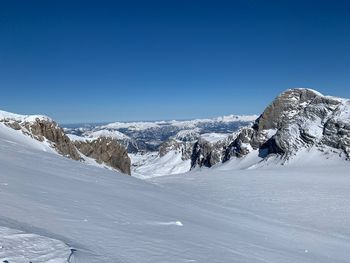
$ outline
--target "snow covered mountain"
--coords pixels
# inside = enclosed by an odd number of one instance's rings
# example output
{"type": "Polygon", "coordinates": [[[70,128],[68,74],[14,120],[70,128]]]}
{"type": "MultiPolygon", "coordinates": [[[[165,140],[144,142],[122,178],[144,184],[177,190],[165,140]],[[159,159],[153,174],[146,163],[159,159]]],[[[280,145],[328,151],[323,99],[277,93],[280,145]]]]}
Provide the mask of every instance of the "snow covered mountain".
{"type": "Polygon", "coordinates": [[[64,263],[71,262],[94,263],[138,262],[143,263],[174,263],[197,262],[228,263],[234,262],[251,263],[289,263],[293,262],[314,263],[347,263],[350,248],[348,219],[350,215],[349,198],[350,179],[349,174],[350,162],[345,162],[336,156],[329,158],[315,148],[303,156],[302,160],[282,166],[266,166],[255,169],[241,170],[243,166],[252,160],[245,158],[233,158],[224,164],[208,169],[196,169],[185,175],[155,178],[145,181],[61,156],[49,145],[0,123],[0,259],[12,263],[64,263]]]}
{"type": "Polygon", "coordinates": [[[224,162],[233,157],[240,157],[245,156],[254,151],[258,151],[260,157],[266,160],[272,157],[281,159],[282,163],[289,162],[298,157],[300,152],[310,151],[314,149],[328,155],[339,155],[339,158],[349,159],[350,155],[350,100],[323,95],[316,91],[308,89],[292,89],[284,92],[275,99],[264,111],[251,128],[245,128],[237,135],[235,139],[225,150],[224,162]]]}
{"type": "Polygon", "coordinates": [[[196,137],[198,132],[198,134],[213,133],[228,134],[238,130],[239,128],[252,123],[258,116],[253,115],[249,116],[242,116],[231,115],[210,119],[200,119],[181,121],[174,120],[170,121],[140,122],[118,122],[101,125],[88,124],[82,125],[81,124],[64,126],[67,133],[83,137],[92,137],[103,134],[110,136],[118,140],[121,144],[127,148],[129,153],[151,152],[158,151],[162,143],[175,136],[179,136],[193,132],[196,137]]]}
{"type": "Polygon", "coordinates": [[[182,121],[131,122],[119,122],[102,125],[72,125],[64,128],[72,141],[92,140],[92,138],[107,137],[115,140],[127,149],[131,160],[131,172],[133,176],[142,177],[148,177],[151,171],[153,175],[162,175],[180,173],[189,171],[191,167],[191,154],[194,143],[201,138],[207,141],[213,142],[228,137],[231,133],[251,124],[259,116],[242,116],[231,115],[210,119],[201,119],[182,121]]]}

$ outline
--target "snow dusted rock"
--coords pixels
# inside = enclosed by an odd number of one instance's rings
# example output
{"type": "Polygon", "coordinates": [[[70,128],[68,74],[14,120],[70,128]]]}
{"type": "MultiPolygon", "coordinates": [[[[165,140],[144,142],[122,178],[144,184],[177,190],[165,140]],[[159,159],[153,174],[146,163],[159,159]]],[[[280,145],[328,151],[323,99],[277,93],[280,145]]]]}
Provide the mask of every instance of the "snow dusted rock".
{"type": "Polygon", "coordinates": [[[348,160],[350,157],[350,100],[337,98],[323,95],[316,91],[309,89],[291,89],[284,92],[275,99],[264,111],[251,127],[242,128],[240,131],[235,133],[226,140],[211,144],[208,142],[198,140],[193,148],[192,159],[192,167],[199,166],[205,166],[210,167],[219,162],[225,162],[234,157],[240,158],[245,156],[254,151],[259,151],[259,155],[262,159],[267,158],[272,155],[280,156],[283,162],[291,159],[298,154],[299,150],[307,150],[313,147],[320,151],[329,151],[329,148],[333,148],[339,155],[339,149],[348,160]]]}
{"type": "Polygon", "coordinates": [[[195,167],[196,165],[210,167],[214,164],[220,161],[220,154],[217,154],[217,153],[211,143],[205,140],[200,139],[194,144],[193,149],[193,151],[191,157],[191,167],[195,167]]]}
{"type": "Polygon", "coordinates": [[[80,135],[81,137],[94,138],[103,137],[107,138],[111,138],[117,141],[118,143],[126,148],[128,152],[133,153],[134,153],[138,152],[140,148],[142,148],[137,141],[122,133],[117,130],[101,129],[102,130],[96,129],[98,130],[88,130],[84,132],[80,135]]]}
{"type": "Polygon", "coordinates": [[[21,115],[0,111],[0,122],[2,122],[6,125],[16,130],[21,130],[23,133],[28,135],[39,141],[48,141],[53,148],[60,154],[75,160],[79,160],[81,159],[80,155],[74,145],[70,140],[68,136],[64,133],[63,129],[55,122],[51,119],[45,116],[39,115],[21,115]]]}
{"type": "Polygon", "coordinates": [[[272,154],[279,155],[286,161],[296,155],[302,149],[308,149],[311,147],[315,147],[320,150],[329,147],[342,150],[348,159],[350,155],[349,149],[350,145],[350,104],[349,100],[325,96],[313,90],[307,89],[292,89],[284,92],[275,99],[265,110],[252,127],[243,129],[229,146],[226,150],[224,161],[229,160],[232,156],[241,157],[246,155],[253,150],[259,150],[262,158],[266,157],[272,154]]]}
{"type": "Polygon", "coordinates": [[[159,149],[163,143],[171,139],[182,141],[198,141],[199,135],[215,133],[231,133],[236,131],[240,128],[251,124],[258,116],[245,116],[229,115],[221,117],[209,119],[199,119],[176,121],[178,120],[166,121],[142,122],[119,122],[102,125],[90,124],[82,126],[78,125],[74,125],[64,128],[67,133],[84,137],[89,137],[94,133],[98,132],[111,133],[115,132],[116,134],[123,135],[118,140],[123,146],[127,148],[128,153],[142,153],[159,151],[159,149]]]}
{"type": "Polygon", "coordinates": [[[195,128],[195,129],[182,130],[178,132],[175,136],[172,137],[173,139],[178,140],[184,142],[191,142],[195,141],[199,139],[201,135],[200,134],[200,130],[199,128],[195,128]]]}
{"type": "Polygon", "coordinates": [[[172,151],[174,151],[179,153],[182,155],[181,158],[183,160],[187,160],[191,158],[192,151],[193,147],[193,143],[191,142],[185,141],[185,142],[173,139],[170,139],[162,144],[160,147],[159,152],[159,156],[161,157],[165,156],[168,153],[172,151]]]}
{"type": "Polygon", "coordinates": [[[131,173],[130,169],[131,165],[131,161],[125,148],[117,142],[114,138],[102,136],[97,138],[77,140],[74,143],[81,153],[88,157],[95,159],[98,163],[107,165],[124,173],[130,175],[131,173]]]}

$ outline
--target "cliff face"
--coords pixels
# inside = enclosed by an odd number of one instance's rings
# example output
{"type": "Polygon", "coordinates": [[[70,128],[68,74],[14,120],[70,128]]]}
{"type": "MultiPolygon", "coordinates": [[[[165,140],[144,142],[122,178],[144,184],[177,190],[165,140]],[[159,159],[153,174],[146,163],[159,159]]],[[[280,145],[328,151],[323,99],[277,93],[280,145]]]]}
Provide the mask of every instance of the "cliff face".
{"type": "Polygon", "coordinates": [[[85,140],[75,141],[74,143],[81,153],[88,157],[95,159],[98,163],[107,165],[111,167],[121,171],[123,173],[130,175],[131,173],[130,169],[131,165],[130,159],[125,148],[118,143],[117,141],[112,138],[104,137],[101,137],[90,140],[85,140]]]}
{"type": "Polygon", "coordinates": [[[195,145],[192,157],[192,167],[197,165],[209,167],[219,162],[225,162],[234,157],[240,158],[245,156],[255,150],[259,150],[259,156],[265,158],[271,155],[275,155],[280,156],[282,160],[287,160],[296,155],[300,150],[315,147],[320,151],[324,151],[328,148],[332,148],[341,152],[348,159],[350,159],[350,100],[325,96],[313,90],[307,89],[292,89],[284,92],[280,95],[269,105],[255,122],[253,126],[242,129],[225,142],[220,142],[212,145],[198,141],[195,145]]]}
{"type": "Polygon", "coordinates": [[[60,154],[75,160],[80,160],[81,156],[74,145],[69,138],[64,132],[62,128],[58,124],[52,120],[46,117],[42,116],[38,116],[36,117],[31,117],[20,119],[21,118],[13,119],[2,119],[2,122],[6,125],[16,130],[22,130],[22,132],[30,136],[39,141],[47,140],[56,151],[60,154]]]}

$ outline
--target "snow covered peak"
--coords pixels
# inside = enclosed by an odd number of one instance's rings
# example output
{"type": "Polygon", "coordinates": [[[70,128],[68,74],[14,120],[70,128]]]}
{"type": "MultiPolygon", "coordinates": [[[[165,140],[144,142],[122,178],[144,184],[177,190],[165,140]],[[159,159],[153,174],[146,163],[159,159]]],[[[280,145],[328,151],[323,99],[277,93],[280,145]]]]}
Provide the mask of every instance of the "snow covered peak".
{"type": "Polygon", "coordinates": [[[8,112],[0,110],[0,121],[8,121],[27,122],[33,122],[37,120],[37,119],[41,120],[52,121],[52,119],[44,115],[22,115],[8,112]]]}
{"type": "Polygon", "coordinates": [[[130,140],[130,137],[116,130],[111,131],[109,130],[97,130],[99,131],[94,131],[90,133],[88,133],[85,135],[89,138],[94,139],[101,137],[103,137],[110,138],[120,140],[130,140]]]}
{"type": "Polygon", "coordinates": [[[283,92],[282,93],[281,95],[285,94],[283,93],[288,93],[296,91],[299,92],[308,92],[313,93],[318,96],[324,96],[323,94],[316,90],[308,88],[304,88],[300,87],[298,88],[296,88],[288,89],[283,92]]]}

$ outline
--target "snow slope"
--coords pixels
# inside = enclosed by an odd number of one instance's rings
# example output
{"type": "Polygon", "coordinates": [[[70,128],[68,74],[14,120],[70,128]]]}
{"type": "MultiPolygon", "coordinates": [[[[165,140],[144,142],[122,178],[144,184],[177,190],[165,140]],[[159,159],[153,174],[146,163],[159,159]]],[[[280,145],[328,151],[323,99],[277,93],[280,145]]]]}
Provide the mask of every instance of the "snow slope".
{"type": "Polygon", "coordinates": [[[129,156],[133,165],[132,170],[132,176],[143,179],[159,176],[184,173],[189,171],[191,167],[191,160],[182,160],[182,156],[181,152],[173,150],[169,152],[165,155],[161,157],[159,157],[158,153],[136,154],[129,154],[129,156]]]}
{"type": "Polygon", "coordinates": [[[69,258],[71,252],[67,245],[62,242],[42,236],[26,233],[22,231],[12,229],[4,227],[0,227],[0,256],[1,262],[6,260],[11,263],[13,262],[18,263],[26,263],[30,262],[41,263],[66,263],[69,258]]]}
{"type": "MultiPolygon", "coordinates": [[[[268,166],[261,169],[236,170],[198,169],[184,175],[160,177],[145,181],[67,159],[38,146],[38,142],[0,124],[0,226],[20,230],[27,233],[57,240],[76,249],[72,262],[97,263],[139,262],[146,263],[164,262],[259,263],[296,263],[336,263],[347,262],[350,249],[350,192],[349,163],[317,156],[314,165],[296,166],[268,166]]],[[[61,257],[67,256],[67,250],[64,245],[55,251],[61,257]]],[[[0,244],[8,248],[10,243],[0,244]]]]}

